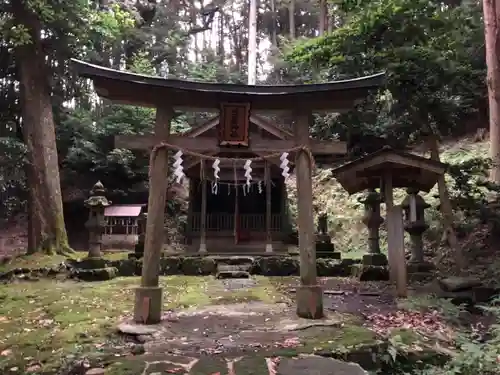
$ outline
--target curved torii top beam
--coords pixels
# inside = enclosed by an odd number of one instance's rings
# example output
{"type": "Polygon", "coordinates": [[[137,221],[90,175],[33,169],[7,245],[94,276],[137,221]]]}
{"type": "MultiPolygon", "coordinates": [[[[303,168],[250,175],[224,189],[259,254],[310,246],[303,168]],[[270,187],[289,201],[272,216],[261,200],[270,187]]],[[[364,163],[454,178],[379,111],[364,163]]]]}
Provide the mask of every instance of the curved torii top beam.
{"type": "Polygon", "coordinates": [[[378,88],[383,84],[385,73],[380,73],[368,76],[352,79],[319,84],[289,85],[260,86],[254,85],[207,83],[157,77],[139,74],[107,68],[78,60],[71,59],[80,76],[91,79],[98,94],[115,102],[152,107],[168,105],[177,108],[187,108],[191,110],[218,110],[223,102],[245,102],[250,104],[253,111],[291,111],[299,109],[306,111],[319,112],[340,112],[350,109],[359,101],[364,99],[370,90],[378,88]]]}

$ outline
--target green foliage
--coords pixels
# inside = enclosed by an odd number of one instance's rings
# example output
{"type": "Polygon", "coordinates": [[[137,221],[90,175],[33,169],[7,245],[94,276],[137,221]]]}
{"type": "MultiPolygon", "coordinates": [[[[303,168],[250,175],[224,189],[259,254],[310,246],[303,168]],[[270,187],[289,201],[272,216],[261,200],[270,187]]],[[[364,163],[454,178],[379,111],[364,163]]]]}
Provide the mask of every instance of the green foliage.
{"type": "Polygon", "coordinates": [[[465,4],[455,8],[443,7],[440,3],[423,0],[381,0],[369,2],[341,1],[339,7],[347,12],[344,24],[331,33],[319,38],[299,41],[287,55],[286,60],[293,66],[292,70],[302,72],[303,81],[345,78],[383,71],[387,72],[386,87],[378,95],[377,100],[365,103],[358,114],[347,114],[327,122],[331,135],[336,133],[345,134],[347,126],[353,126],[365,133],[396,133],[397,137],[410,141],[432,130],[441,134],[460,134],[469,115],[477,111],[478,105],[485,99],[483,44],[481,9],[477,4],[465,4]]]}
{"type": "MultiPolygon", "coordinates": [[[[115,3],[110,7],[109,11],[103,12],[90,12],[90,30],[94,37],[98,35],[98,36],[106,38],[110,40],[120,37],[124,34],[130,32],[135,23],[129,12],[122,9],[119,4],[115,3]]],[[[92,37],[88,40],[93,41],[92,37]]]]}
{"type": "Polygon", "coordinates": [[[104,112],[100,117],[94,112],[81,109],[69,112],[63,118],[57,132],[59,149],[63,167],[63,180],[68,181],[78,181],[82,183],[101,180],[109,190],[129,188],[135,184],[143,182],[147,177],[147,169],[148,161],[145,156],[135,154],[129,150],[114,148],[113,136],[117,134],[139,134],[147,132],[151,129],[154,121],[154,111],[150,109],[127,106],[111,106],[105,108],[104,112]]]}
{"type": "Polygon", "coordinates": [[[467,375],[491,375],[498,374],[500,370],[500,308],[497,306],[485,308],[495,318],[495,322],[487,329],[481,326],[475,327],[469,335],[460,335],[457,339],[457,343],[460,349],[457,355],[453,357],[449,363],[442,367],[436,367],[430,368],[423,372],[422,375],[450,375],[454,374],[467,375]]]}
{"type": "Polygon", "coordinates": [[[4,218],[17,213],[24,207],[26,186],[26,180],[23,172],[26,160],[25,157],[26,148],[23,144],[10,138],[0,138],[0,218],[4,218]]]}

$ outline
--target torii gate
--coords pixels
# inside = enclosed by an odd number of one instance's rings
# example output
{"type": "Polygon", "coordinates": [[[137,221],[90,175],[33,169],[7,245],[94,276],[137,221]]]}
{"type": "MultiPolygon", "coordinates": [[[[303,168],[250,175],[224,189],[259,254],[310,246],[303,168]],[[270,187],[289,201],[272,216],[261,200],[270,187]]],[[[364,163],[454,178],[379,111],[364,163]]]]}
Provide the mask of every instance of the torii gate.
{"type": "Polygon", "coordinates": [[[168,148],[157,146],[163,142],[174,148],[200,153],[217,151],[227,153],[244,151],[249,153],[273,155],[294,150],[298,198],[298,224],[300,256],[300,274],[301,286],[296,290],[297,314],[301,317],[315,319],[323,318],[323,299],[321,286],[317,285],[313,207],[312,202],[312,155],[337,155],[346,153],[346,144],[342,142],[313,140],[309,136],[309,128],[313,125],[312,113],[344,112],[365,98],[370,90],[378,88],[384,79],[384,73],[354,79],[331,82],[322,84],[263,86],[193,82],[130,73],[98,66],[73,59],[80,76],[91,79],[98,94],[114,102],[156,108],[156,119],[153,135],[116,136],[115,146],[130,149],[153,149],[150,168],[150,184],[144,255],[141,282],[135,293],[134,321],[152,325],[161,321],[162,290],[159,286],[159,264],[163,243],[164,217],[167,183],[168,161],[168,148]],[[195,138],[170,134],[170,123],[176,109],[195,111],[219,111],[223,119],[218,138],[199,137],[195,138]],[[255,114],[269,112],[292,112],[294,119],[294,140],[248,139],[248,119],[251,112],[255,114]]]}

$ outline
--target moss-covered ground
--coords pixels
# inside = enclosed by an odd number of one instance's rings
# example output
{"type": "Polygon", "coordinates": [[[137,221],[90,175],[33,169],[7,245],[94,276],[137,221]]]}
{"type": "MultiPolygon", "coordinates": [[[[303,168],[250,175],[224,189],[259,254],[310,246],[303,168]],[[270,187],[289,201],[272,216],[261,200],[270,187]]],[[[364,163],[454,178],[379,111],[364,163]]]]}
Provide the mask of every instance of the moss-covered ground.
{"type": "MultiPolygon", "coordinates": [[[[103,348],[114,332],[116,324],[119,320],[130,315],[133,307],[133,287],[139,285],[139,277],[117,278],[111,281],[90,283],[49,280],[43,280],[36,282],[23,282],[0,285],[0,369],[23,369],[35,363],[43,364],[43,369],[47,370],[59,366],[72,352],[93,351],[103,348]]],[[[168,310],[190,307],[257,301],[271,303],[287,300],[285,296],[280,293],[272,283],[263,277],[257,278],[257,287],[229,292],[216,287],[217,280],[212,277],[171,276],[161,278],[160,283],[164,290],[163,309],[168,310]]]]}
{"type": "MultiPolygon", "coordinates": [[[[86,257],[88,253],[86,252],[74,252],[67,255],[57,255],[59,254],[50,255],[42,253],[37,253],[29,255],[22,255],[4,259],[2,264],[0,264],[0,273],[3,272],[18,268],[27,268],[31,269],[49,267],[54,267],[69,259],[82,259],[86,257]]],[[[118,251],[114,252],[107,252],[103,254],[103,258],[110,260],[118,260],[127,258],[128,252],[118,251]]]]}

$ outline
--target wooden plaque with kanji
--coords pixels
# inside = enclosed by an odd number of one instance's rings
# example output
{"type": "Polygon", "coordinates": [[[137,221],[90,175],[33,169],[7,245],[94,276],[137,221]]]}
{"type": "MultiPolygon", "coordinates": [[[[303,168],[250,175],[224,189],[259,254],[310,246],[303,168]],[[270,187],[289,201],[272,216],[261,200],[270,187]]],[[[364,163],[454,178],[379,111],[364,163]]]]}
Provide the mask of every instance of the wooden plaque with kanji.
{"type": "Polygon", "coordinates": [[[239,145],[248,147],[249,143],[249,139],[248,132],[249,128],[250,104],[246,103],[225,103],[221,105],[219,128],[219,145],[224,146],[239,145]]]}

